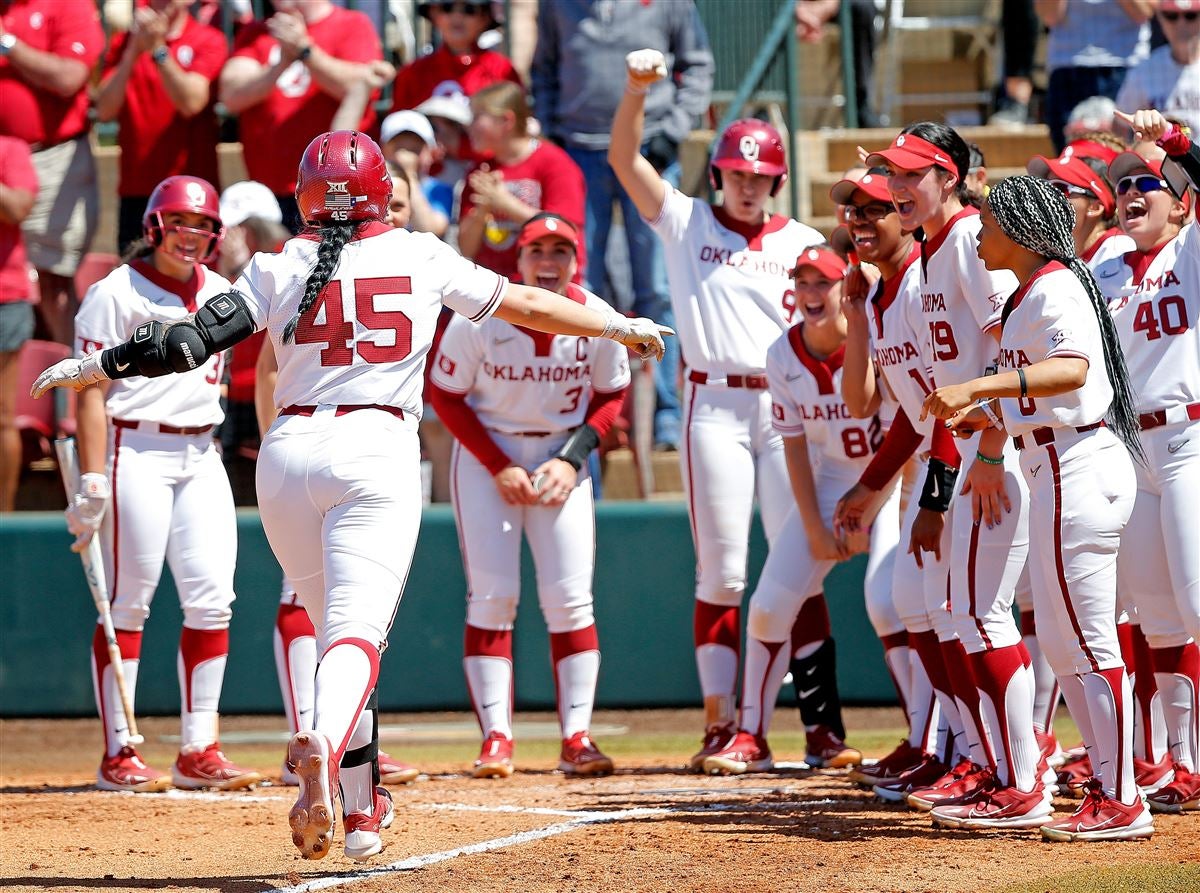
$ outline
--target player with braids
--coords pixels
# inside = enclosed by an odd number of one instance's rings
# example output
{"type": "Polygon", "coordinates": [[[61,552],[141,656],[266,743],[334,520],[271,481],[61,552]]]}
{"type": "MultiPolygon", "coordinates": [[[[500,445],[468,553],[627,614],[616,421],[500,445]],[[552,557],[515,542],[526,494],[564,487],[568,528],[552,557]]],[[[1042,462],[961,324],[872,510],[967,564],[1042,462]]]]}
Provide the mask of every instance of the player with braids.
{"type": "Polygon", "coordinates": [[[1147,462],[1137,468],[1137,491],[1132,518],[1122,541],[1118,568],[1122,598],[1131,601],[1148,644],[1165,721],[1173,778],[1159,790],[1147,792],[1152,810],[1170,812],[1200,809],[1200,737],[1197,692],[1200,687],[1200,549],[1200,524],[1194,498],[1200,490],[1200,231],[1193,216],[1200,182],[1200,148],[1155,110],[1142,110],[1131,116],[1117,113],[1144,140],[1157,142],[1158,148],[1146,145],[1113,159],[1108,172],[1117,185],[1119,221],[1138,249],[1097,268],[1097,279],[1106,296],[1138,397],[1136,406],[1147,462]]]}
{"type": "Polygon", "coordinates": [[[462,259],[436,237],[385,226],[392,185],[381,149],[355,130],[319,134],[303,153],[298,174],[297,205],[308,227],[276,254],[256,254],[233,289],[167,326],[157,322],[137,326],[130,341],[49,367],[35,382],[32,393],[142,375],[152,377],[195,368],[215,353],[266,329],[279,366],[274,402],[281,408],[258,454],[257,485],[261,518],[272,549],[314,623],[320,659],[315,673],[313,728],[295,733],[288,744],[288,763],[301,785],[289,818],[291,839],[306,859],[324,858],[334,837],[335,797],[341,801],[347,857],[363,861],[382,850],[380,832],[394,818],[390,794],[378,785],[375,694],[380,660],[407,578],[422,513],[418,436],[424,363],[442,303],[477,323],[493,317],[555,334],[611,338],[648,355],[662,353],[664,329],[649,321],[619,318],[532,286],[518,285],[462,259]]]}
{"type": "Polygon", "coordinates": [[[1073,816],[1050,822],[1049,794],[991,790],[973,804],[938,806],[931,811],[936,823],[952,827],[1041,827],[1044,838],[1057,841],[1143,838],[1153,834],[1153,819],[1136,786],[1132,756],[1132,696],[1116,633],[1116,553],[1133,506],[1136,485],[1132,458],[1143,456],[1129,378],[1109,313],[1089,268],[1074,252],[1074,210],[1063,193],[1044,180],[1022,176],[1006,179],[992,189],[983,209],[977,252],[990,269],[1009,269],[1021,284],[1004,302],[998,373],[939,387],[925,400],[924,410],[965,432],[995,425],[1013,437],[1029,489],[1030,536],[1045,547],[1030,553],[1030,572],[1039,639],[1101,776],[1087,783],[1083,802],[1073,816]],[[1019,826],[1006,823],[1015,801],[1023,797],[1041,800],[1019,826]]]}

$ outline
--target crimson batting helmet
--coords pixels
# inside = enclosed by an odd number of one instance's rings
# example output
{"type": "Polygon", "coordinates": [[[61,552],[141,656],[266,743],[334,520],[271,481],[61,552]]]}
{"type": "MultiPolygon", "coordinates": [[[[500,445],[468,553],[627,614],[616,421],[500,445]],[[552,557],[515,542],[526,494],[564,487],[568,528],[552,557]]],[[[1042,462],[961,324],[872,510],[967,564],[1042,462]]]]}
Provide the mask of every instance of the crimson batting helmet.
{"type": "Polygon", "coordinates": [[[739,170],[776,177],[770,195],[775,196],[786,180],[788,172],[785,150],[782,137],[772,125],[758,119],[741,119],[733,122],[721,134],[713,153],[710,165],[710,179],[715,189],[722,189],[722,170],[739,170]]]}
{"type": "Polygon", "coordinates": [[[201,235],[207,239],[203,250],[194,254],[180,254],[187,260],[204,264],[208,263],[215,258],[224,235],[225,229],[220,217],[218,192],[212,184],[202,178],[183,175],[167,177],[156,186],[150,197],[142,220],[145,240],[155,249],[162,246],[166,233],[171,232],[201,235]],[[163,215],[169,213],[191,213],[203,215],[212,221],[213,227],[212,231],[177,225],[165,225],[163,215]]]}
{"type": "Polygon", "coordinates": [[[371,138],[358,131],[342,130],[325,133],[313,139],[303,154],[297,174],[296,201],[300,215],[306,224],[385,220],[392,190],[391,178],[381,149],[371,138]]]}

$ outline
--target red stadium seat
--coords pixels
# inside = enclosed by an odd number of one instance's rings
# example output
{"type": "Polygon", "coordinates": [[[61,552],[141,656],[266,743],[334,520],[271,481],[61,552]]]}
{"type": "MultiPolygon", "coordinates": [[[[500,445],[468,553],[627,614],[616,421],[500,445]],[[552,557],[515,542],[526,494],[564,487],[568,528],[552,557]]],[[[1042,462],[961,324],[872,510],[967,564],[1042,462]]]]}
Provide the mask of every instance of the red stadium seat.
{"type": "Polygon", "coordinates": [[[54,456],[52,440],[64,432],[68,426],[74,432],[74,393],[59,391],[36,400],[29,395],[29,389],[39,373],[47,367],[71,355],[71,349],[56,342],[36,340],[29,340],[22,346],[18,360],[17,400],[15,410],[15,424],[22,437],[24,464],[54,456]],[[59,392],[66,398],[60,401],[59,392]]]}
{"type": "Polygon", "coordinates": [[[120,264],[120,260],[116,255],[92,252],[85,255],[75,275],[76,293],[81,301],[90,286],[102,279],[120,264]]]}

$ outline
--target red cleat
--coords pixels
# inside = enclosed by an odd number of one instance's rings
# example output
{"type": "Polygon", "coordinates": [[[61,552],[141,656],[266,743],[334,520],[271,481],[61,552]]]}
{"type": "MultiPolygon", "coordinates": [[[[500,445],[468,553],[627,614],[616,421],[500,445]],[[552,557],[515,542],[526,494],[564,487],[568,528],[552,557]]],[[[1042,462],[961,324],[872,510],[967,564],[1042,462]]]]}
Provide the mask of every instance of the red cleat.
{"type": "Polygon", "coordinates": [[[706,730],[701,749],[689,759],[689,770],[695,772],[705,772],[705,760],[724,748],[733,738],[737,730],[733,723],[725,723],[709,726],[706,730]]]}
{"type": "Polygon", "coordinates": [[[380,750],[377,757],[381,783],[388,784],[406,784],[416,781],[421,773],[417,768],[394,758],[380,750]]]}
{"type": "Polygon", "coordinates": [[[926,787],[913,789],[905,799],[908,804],[919,811],[928,811],[938,806],[965,803],[980,790],[998,786],[993,771],[975,764],[968,759],[964,759],[942,777],[926,787]]]}
{"type": "Polygon", "coordinates": [[[893,751],[873,764],[865,765],[860,764],[851,768],[847,777],[854,783],[871,786],[893,780],[920,764],[925,755],[920,749],[911,745],[905,738],[893,751]]]}
{"type": "Polygon", "coordinates": [[[773,758],[765,738],[745,731],[738,731],[726,746],[706,757],[703,764],[703,769],[706,774],[719,775],[740,775],[749,772],[762,772],[769,771],[774,768],[773,758]]]}
{"type": "Polygon", "coordinates": [[[1057,791],[1060,796],[1077,798],[1083,796],[1083,786],[1094,777],[1090,760],[1085,750],[1082,756],[1069,760],[1059,767],[1056,775],[1057,791]]]}
{"type": "Polygon", "coordinates": [[[104,756],[97,774],[97,786],[103,790],[145,793],[165,791],[171,787],[171,779],[167,774],[151,768],[146,764],[133,746],[127,744],[115,756],[104,756]]]}
{"type": "Polygon", "coordinates": [[[513,743],[511,739],[498,732],[491,732],[483,742],[479,756],[473,766],[472,775],[476,778],[507,778],[513,774],[514,768],[512,760],[513,750],[513,743]]]}
{"type": "Polygon", "coordinates": [[[1148,796],[1155,793],[1172,781],[1174,776],[1174,766],[1169,753],[1156,763],[1136,757],[1133,758],[1135,781],[1142,793],[1148,796]]]}
{"type": "Polygon", "coordinates": [[[974,829],[1026,829],[1039,827],[1049,822],[1053,811],[1049,792],[1039,784],[1031,792],[1023,792],[1013,787],[1000,787],[989,771],[988,778],[990,783],[980,787],[970,801],[936,806],[931,811],[933,824],[940,827],[974,829]]]}
{"type": "Polygon", "coordinates": [[[1058,842],[1124,840],[1150,837],[1154,832],[1152,815],[1139,796],[1132,805],[1126,805],[1104,794],[1098,781],[1093,779],[1084,786],[1084,800],[1072,816],[1043,825],[1040,831],[1045,839],[1058,842]]]}
{"type": "Polygon", "coordinates": [[[926,754],[919,765],[895,779],[877,784],[872,789],[877,796],[888,802],[900,802],[905,801],[909,793],[918,788],[924,788],[943,777],[949,768],[934,756],[926,754]]]}
{"type": "Polygon", "coordinates": [[[332,758],[332,750],[325,736],[315,731],[302,731],[294,734],[288,744],[287,765],[298,777],[300,790],[296,801],[289,814],[289,823],[294,844],[305,859],[315,860],[323,858],[329,851],[332,840],[335,819],[334,792],[338,790],[338,765],[332,758]]]}
{"type": "Polygon", "coordinates": [[[559,770],[568,775],[583,776],[596,776],[612,774],[614,768],[612,760],[598,749],[585,730],[576,733],[563,741],[560,757],[559,770]]]}
{"type": "Polygon", "coordinates": [[[1173,780],[1148,797],[1150,809],[1155,812],[1178,814],[1200,810],[1200,773],[1191,772],[1179,764],[1175,764],[1173,780]]]}
{"type": "Polygon", "coordinates": [[[263,780],[263,776],[255,771],[239,767],[226,758],[220,749],[219,743],[213,743],[203,750],[189,753],[180,753],[172,768],[172,780],[176,787],[192,790],[210,788],[221,790],[234,790],[248,788],[263,780]]]}
{"type": "Polygon", "coordinates": [[[382,848],[380,830],[390,827],[394,819],[394,808],[391,793],[381,786],[376,786],[372,814],[356,812],[345,815],[343,821],[345,836],[344,852],[347,857],[353,860],[361,862],[379,853],[382,848]]]}
{"type": "Polygon", "coordinates": [[[832,730],[825,726],[818,726],[811,731],[806,731],[806,748],[805,761],[811,768],[843,768],[860,764],[863,756],[860,751],[847,745],[832,730]]]}

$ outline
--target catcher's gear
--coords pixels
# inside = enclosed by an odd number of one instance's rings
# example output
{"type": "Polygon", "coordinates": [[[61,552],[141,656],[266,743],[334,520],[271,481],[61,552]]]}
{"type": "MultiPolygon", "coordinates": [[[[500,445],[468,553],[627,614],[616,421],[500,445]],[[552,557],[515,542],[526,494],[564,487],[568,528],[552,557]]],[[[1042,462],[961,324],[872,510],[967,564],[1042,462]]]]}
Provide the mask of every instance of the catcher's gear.
{"type": "Polygon", "coordinates": [[[312,140],[303,154],[298,171],[295,197],[298,209],[305,223],[311,225],[357,221],[385,220],[392,190],[391,179],[383,153],[377,144],[362,132],[343,130],[321,134],[312,140]]]}
{"type": "Polygon", "coordinates": [[[674,330],[656,323],[648,318],[638,318],[632,319],[614,315],[609,317],[601,337],[617,341],[634,350],[643,359],[651,357],[661,359],[665,349],[663,337],[674,334],[674,330]]]}
{"type": "Polygon", "coordinates": [[[631,92],[644,93],[653,83],[666,78],[668,73],[664,54],[660,51],[652,49],[641,49],[627,54],[626,59],[628,82],[628,88],[631,92]]]}
{"type": "Polygon", "coordinates": [[[72,497],[65,513],[68,529],[76,538],[70,549],[77,553],[82,552],[88,545],[91,538],[99,528],[111,498],[111,488],[106,475],[91,472],[80,475],[77,491],[72,497]]]}
{"type": "Polygon", "coordinates": [[[202,178],[184,175],[167,177],[156,186],[150,197],[142,220],[144,237],[151,246],[157,248],[162,246],[166,232],[194,234],[202,237],[204,247],[194,255],[180,255],[190,262],[206,264],[216,257],[225,232],[219,213],[219,194],[213,185],[202,178]],[[212,231],[177,225],[165,225],[163,215],[170,212],[202,214],[212,221],[212,231]]]}
{"type": "Polygon", "coordinates": [[[773,197],[787,180],[788,168],[783,140],[778,131],[771,124],[755,119],[742,119],[732,122],[722,133],[713,152],[710,167],[710,179],[714,189],[722,189],[722,170],[737,170],[776,177],[770,193],[773,197]]]}
{"type": "Polygon", "coordinates": [[[70,358],[62,360],[45,369],[35,380],[30,390],[31,397],[37,398],[53,387],[70,387],[77,391],[87,386],[110,379],[102,368],[100,360],[102,352],[96,351],[82,358],[70,358]]]}

